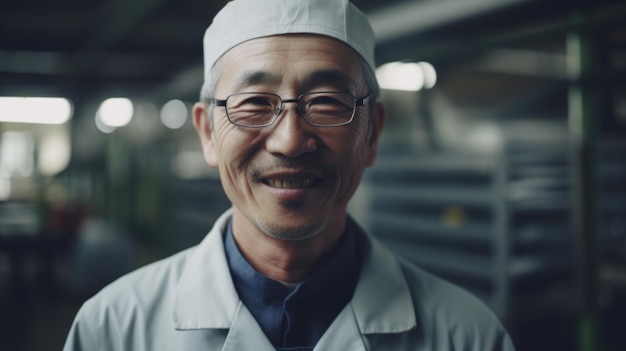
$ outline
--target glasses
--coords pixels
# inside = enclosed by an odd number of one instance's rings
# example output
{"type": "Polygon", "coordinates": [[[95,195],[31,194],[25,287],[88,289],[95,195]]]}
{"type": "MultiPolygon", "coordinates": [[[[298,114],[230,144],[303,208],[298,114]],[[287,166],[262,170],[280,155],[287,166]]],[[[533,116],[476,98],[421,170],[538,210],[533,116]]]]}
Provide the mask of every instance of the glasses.
{"type": "Polygon", "coordinates": [[[333,127],[347,125],[353,120],[357,106],[363,106],[369,102],[370,96],[359,98],[347,93],[335,92],[315,92],[303,94],[295,99],[282,99],[279,95],[268,93],[242,93],[232,94],[223,100],[211,99],[211,103],[225,107],[227,117],[232,124],[243,127],[259,128],[268,126],[274,123],[283,110],[284,104],[289,103],[296,103],[298,112],[309,125],[321,127],[333,127]]]}

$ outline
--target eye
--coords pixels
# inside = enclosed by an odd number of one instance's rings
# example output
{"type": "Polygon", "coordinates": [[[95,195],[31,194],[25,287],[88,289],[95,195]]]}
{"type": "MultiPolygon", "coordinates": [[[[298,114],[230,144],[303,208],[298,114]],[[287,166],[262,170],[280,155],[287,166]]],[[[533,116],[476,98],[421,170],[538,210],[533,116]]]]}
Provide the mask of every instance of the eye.
{"type": "Polygon", "coordinates": [[[323,95],[321,96],[317,96],[312,99],[308,104],[309,105],[344,105],[338,99],[332,96],[328,95],[323,95]]]}
{"type": "Polygon", "coordinates": [[[273,106],[272,102],[270,97],[264,96],[246,96],[241,102],[240,100],[240,105],[261,106],[273,106]]]}
{"type": "Polygon", "coordinates": [[[334,94],[323,93],[321,94],[313,94],[308,96],[307,100],[305,104],[307,110],[311,112],[317,112],[324,113],[335,112],[352,111],[353,98],[351,96],[337,93],[338,94],[334,94]]]}

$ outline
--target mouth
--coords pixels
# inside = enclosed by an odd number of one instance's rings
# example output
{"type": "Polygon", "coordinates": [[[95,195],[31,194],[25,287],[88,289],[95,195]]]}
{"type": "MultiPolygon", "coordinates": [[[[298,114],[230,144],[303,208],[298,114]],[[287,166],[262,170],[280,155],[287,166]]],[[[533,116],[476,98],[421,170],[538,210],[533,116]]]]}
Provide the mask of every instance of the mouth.
{"type": "Polygon", "coordinates": [[[321,180],[314,178],[290,179],[277,179],[269,178],[267,179],[263,179],[263,183],[271,187],[279,189],[290,189],[307,188],[311,188],[320,183],[321,180]]]}

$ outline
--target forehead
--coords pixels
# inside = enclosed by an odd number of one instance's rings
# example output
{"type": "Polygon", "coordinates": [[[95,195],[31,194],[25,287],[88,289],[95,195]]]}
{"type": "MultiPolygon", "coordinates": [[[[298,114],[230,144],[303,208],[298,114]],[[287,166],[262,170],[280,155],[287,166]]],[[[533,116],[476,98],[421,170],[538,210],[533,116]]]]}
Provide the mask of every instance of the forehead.
{"type": "Polygon", "coordinates": [[[344,43],[333,38],[312,34],[288,34],[258,38],[239,44],[227,52],[220,61],[220,65],[222,73],[220,79],[224,84],[239,85],[250,85],[261,84],[278,86],[289,82],[300,83],[313,80],[317,83],[336,83],[352,88],[360,78],[362,65],[360,56],[350,47],[344,43]]]}

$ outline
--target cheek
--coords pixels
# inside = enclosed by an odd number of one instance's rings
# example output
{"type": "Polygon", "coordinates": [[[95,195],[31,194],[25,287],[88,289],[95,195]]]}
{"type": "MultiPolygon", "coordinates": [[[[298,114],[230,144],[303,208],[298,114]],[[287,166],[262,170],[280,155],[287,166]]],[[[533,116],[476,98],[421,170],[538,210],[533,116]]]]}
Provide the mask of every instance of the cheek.
{"type": "Polygon", "coordinates": [[[358,127],[349,135],[344,134],[336,136],[329,141],[333,156],[336,158],[335,162],[339,165],[341,181],[340,185],[349,196],[358,186],[362,173],[366,166],[368,151],[368,133],[366,124],[355,124],[348,127],[358,127]]]}
{"type": "Polygon", "coordinates": [[[370,135],[368,115],[362,114],[354,117],[358,119],[356,119],[353,126],[355,131],[354,135],[352,139],[352,152],[354,156],[355,162],[363,162],[365,156],[367,155],[370,135]]]}
{"type": "Polygon", "coordinates": [[[219,116],[215,121],[213,138],[215,142],[217,154],[218,154],[220,167],[229,166],[233,161],[241,158],[246,152],[248,146],[252,144],[250,139],[254,139],[254,135],[251,133],[245,133],[236,126],[227,121],[226,116],[219,116]]]}
{"type": "Polygon", "coordinates": [[[247,182],[247,172],[248,166],[255,155],[261,146],[261,139],[258,130],[242,130],[226,121],[225,123],[216,121],[215,132],[214,136],[218,157],[218,166],[220,175],[225,186],[231,184],[235,187],[245,186],[247,182]]]}
{"type": "Polygon", "coordinates": [[[232,129],[231,131],[222,133],[217,136],[217,141],[219,157],[218,168],[223,189],[230,201],[238,206],[243,206],[251,197],[252,192],[248,181],[247,172],[250,157],[249,146],[251,144],[245,136],[232,129]]]}

